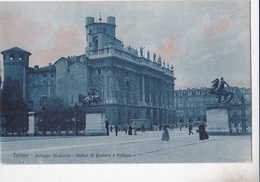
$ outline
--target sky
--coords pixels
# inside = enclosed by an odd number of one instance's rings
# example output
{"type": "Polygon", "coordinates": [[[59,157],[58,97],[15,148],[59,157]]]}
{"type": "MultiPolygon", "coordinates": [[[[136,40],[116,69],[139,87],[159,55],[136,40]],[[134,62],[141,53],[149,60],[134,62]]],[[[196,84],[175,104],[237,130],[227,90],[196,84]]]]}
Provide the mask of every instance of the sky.
{"type": "MultiPolygon", "coordinates": [[[[84,54],[86,44],[85,21],[85,17],[92,16],[98,21],[101,11],[102,22],[106,22],[106,17],[111,16],[116,17],[116,37],[123,42],[125,46],[130,45],[138,50],[144,46],[144,56],[148,50],[152,55],[154,51],[157,56],[161,56],[162,60],[174,66],[175,89],[210,87],[211,81],[217,78],[223,77],[230,86],[250,87],[250,66],[251,62],[250,57],[250,4],[248,0],[208,1],[188,1],[146,1],[138,2],[130,1],[107,2],[109,1],[98,2],[0,2],[0,51],[15,47],[21,48],[31,53],[30,62],[31,68],[35,65],[46,66],[50,63],[54,63],[61,57],[84,54]]],[[[0,60],[2,63],[2,56],[0,60]]]]}

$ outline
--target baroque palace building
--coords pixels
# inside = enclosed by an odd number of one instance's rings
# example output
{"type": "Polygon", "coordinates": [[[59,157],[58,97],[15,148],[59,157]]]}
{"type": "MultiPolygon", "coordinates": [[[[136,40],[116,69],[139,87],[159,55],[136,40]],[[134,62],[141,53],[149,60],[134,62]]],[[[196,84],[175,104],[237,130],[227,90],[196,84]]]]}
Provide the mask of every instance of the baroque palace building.
{"type": "Polygon", "coordinates": [[[131,119],[145,119],[150,121],[151,125],[156,125],[166,123],[172,124],[175,118],[174,101],[174,73],[173,66],[161,61],[160,55],[157,59],[154,53],[151,59],[149,51],[144,57],[143,48],[140,49],[140,53],[134,48],[130,46],[125,47],[122,42],[116,38],[116,21],[115,17],[109,16],[106,22],[95,22],[93,17],[86,17],[86,37],[87,45],[84,54],[77,56],[62,57],[53,64],[42,67],[37,66],[29,67],[29,57],[31,53],[16,47],[0,52],[3,56],[4,74],[4,78],[11,77],[20,81],[24,97],[34,111],[39,111],[42,105],[44,100],[54,97],[59,97],[68,105],[73,106],[80,103],[80,95],[86,96],[89,89],[94,88],[98,89],[102,99],[106,101],[104,108],[106,117],[112,123],[118,123],[122,125],[128,124],[131,119]]]}

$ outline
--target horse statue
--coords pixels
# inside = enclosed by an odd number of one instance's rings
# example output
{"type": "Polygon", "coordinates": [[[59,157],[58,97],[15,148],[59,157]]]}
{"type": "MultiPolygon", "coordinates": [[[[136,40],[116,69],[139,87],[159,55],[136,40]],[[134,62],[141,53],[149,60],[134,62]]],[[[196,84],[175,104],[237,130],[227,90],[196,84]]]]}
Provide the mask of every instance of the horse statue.
{"type": "Polygon", "coordinates": [[[218,87],[218,79],[217,79],[212,82],[213,84],[211,88],[206,89],[204,93],[204,97],[208,95],[209,94],[216,95],[217,97],[217,102],[219,103],[223,102],[225,103],[229,103],[233,98],[233,93],[228,91],[227,90],[223,88],[224,86],[221,88],[222,87],[218,87]],[[222,97],[223,95],[224,99],[222,101],[222,97]]]}
{"type": "Polygon", "coordinates": [[[87,96],[83,96],[82,102],[87,104],[90,108],[93,104],[99,105],[100,104],[105,104],[105,100],[103,99],[101,99],[100,95],[98,93],[99,90],[95,89],[89,89],[88,94],[87,96]]]}

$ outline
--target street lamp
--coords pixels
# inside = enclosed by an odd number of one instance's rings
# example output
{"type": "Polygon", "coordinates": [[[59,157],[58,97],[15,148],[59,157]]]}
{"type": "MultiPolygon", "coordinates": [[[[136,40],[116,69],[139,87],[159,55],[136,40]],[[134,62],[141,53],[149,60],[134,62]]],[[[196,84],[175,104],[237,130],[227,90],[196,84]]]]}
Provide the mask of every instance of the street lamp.
{"type": "Polygon", "coordinates": [[[42,127],[43,135],[45,136],[46,133],[45,128],[45,105],[43,104],[41,108],[42,112],[42,127]]]}
{"type": "Polygon", "coordinates": [[[243,95],[242,95],[239,100],[240,100],[241,104],[241,113],[242,127],[242,133],[245,134],[246,134],[246,119],[245,106],[245,102],[246,100],[243,95]]]}
{"type": "Polygon", "coordinates": [[[78,135],[78,130],[77,126],[78,118],[78,107],[77,102],[74,107],[75,117],[75,124],[74,122],[75,130],[75,135],[78,135]]]}

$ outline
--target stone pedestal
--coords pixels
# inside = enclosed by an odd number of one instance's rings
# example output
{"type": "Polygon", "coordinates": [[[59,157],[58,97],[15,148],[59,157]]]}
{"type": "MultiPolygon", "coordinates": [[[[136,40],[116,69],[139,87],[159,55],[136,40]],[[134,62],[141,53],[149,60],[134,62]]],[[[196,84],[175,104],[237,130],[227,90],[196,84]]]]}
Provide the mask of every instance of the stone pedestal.
{"type": "Polygon", "coordinates": [[[227,105],[225,104],[221,104],[215,103],[217,104],[208,104],[206,105],[207,123],[206,131],[210,134],[212,134],[223,135],[230,134],[229,119],[229,109],[227,105]]]}
{"type": "Polygon", "coordinates": [[[86,125],[85,134],[88,135],[106,135],[105,120],[105,113],[103,109],[93,108],[87,110],[85,119],[86,121],[86,125]]]}
{"type": "Polygon", "coordinates": [[[29,114],[29,125],[27,134],[31,136],[35,135],[36,131],[35,132],[36,127],[35,129],[35,122],[36,124],[35,119],[35,112],[31,112],[27,113],[29,114]]]}

